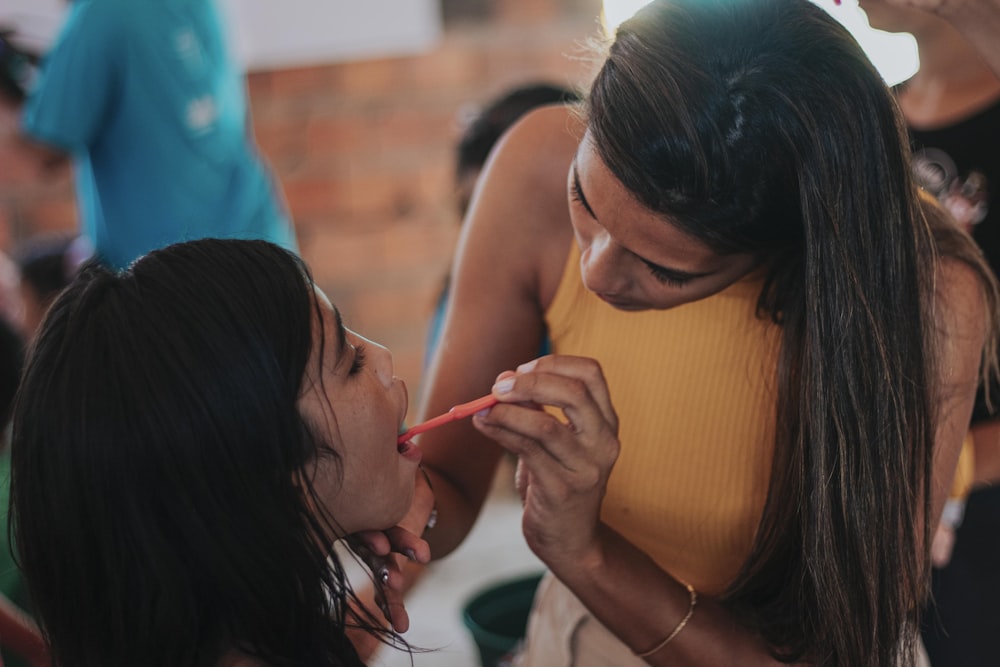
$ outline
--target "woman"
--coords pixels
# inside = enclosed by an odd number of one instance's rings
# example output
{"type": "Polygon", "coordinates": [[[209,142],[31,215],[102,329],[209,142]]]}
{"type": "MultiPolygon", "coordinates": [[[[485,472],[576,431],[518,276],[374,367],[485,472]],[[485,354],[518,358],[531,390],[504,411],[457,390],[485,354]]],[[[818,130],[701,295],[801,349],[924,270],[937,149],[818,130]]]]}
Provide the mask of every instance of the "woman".
{"type": "Polygon", "coordinates": [[[464,228],[449,314],[422,412],[432,414],[491,389],[502,403],[474,420],[429,432],[420,441],[435,496],[437,523],[425,533],[436,558],[458,545],[477,515],[502,448],[519,454],[525,538],[553,573],[537,594],[523,665],[765,665],[783,662],[854,666],[912,664],[918,612],[928,584],[927,526],[936,524],[966,430],[986,336],[994,336],[995,286],[969,238],[939,223],[935,232],[910,177],[905,135],[891,94],[847,31],[808,0],[658,0],[621,26],[593,85],[582,118],[563,107],[533,113],[511,131],[489,163],[464,228]],[[547,328],[558,356],[527,363],[547,328]]]}
{"type": "MultiPolygon", "coordinates": [[[[380,632],[373,619],[354,616],[345,602],[352,594],[333,544],[347,536],[393,526],[410,506],[420,451],[395,444],[407,407],[406,388],[393,374],[391,353],[348,330],[296,256],[264,241],[201,240],[153,251],[121,274],[91,265],[59,296],[43,323],[24,376],[13,418],[12,505],[13,535],[42,628],[61,667],[361,665],[344,632],[347,625],[380,632]]],[[[397,534],[395,548],[426,560],[426,545],[397,534]]]]}

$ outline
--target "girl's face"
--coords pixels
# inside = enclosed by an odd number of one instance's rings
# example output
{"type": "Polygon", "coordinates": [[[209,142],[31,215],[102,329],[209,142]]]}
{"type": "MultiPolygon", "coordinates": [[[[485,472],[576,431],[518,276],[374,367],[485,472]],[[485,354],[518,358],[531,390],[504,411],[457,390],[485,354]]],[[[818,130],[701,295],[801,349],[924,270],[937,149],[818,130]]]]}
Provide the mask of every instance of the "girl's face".
{"type": "Polygon", "coordinates": [[[340,454],[340,462],[321,453],[310,472],[317,496],[344,534],[367,530],[379,530],[395,526],[409,508],[412,498],[416,471],[421,452],[413,445],[397,447],[397,439],[407,411],[408,400],[405,385],[394,375],[392,354],[385,348],[365,339],[344,327],[339,313],[317,288],[322,315],[323,356],[320,360],[320,326],[314,314],[314,342],[311,358],[304,377],[299,403],[300,413],[323,441],[340,454]]]}
{"type": "Polygon", "coordinates": [[[720,291],[749,273],[757,264],[751,254],[719,255],[701,242],[682,232],[663,217],[640,204],[603,163],[588,132],[581,143],[569,173],[570,214],[577,241],[581,249],[581,269],[584,286],[615,308],[631,311],[666,309],[704,298],[720,291]]]}

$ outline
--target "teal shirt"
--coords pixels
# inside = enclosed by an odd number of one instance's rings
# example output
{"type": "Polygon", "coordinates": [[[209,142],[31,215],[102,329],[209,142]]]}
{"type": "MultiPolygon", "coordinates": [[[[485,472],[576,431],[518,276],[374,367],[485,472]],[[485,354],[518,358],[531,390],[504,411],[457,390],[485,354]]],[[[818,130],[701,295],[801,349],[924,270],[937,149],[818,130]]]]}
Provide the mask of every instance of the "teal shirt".
{"type": "Polygon", "coordinates": [[[297,252],[294,234],[279,191],[250,137],[244,79],[228,52],[214,0],[75,0],[53,48],[47,55],[23,113],[23,130],[30,136],[73,154],[82,229],[104,262],[122,268],[144,253],[171,243],[205,237],[266,239],[297,252]]]}

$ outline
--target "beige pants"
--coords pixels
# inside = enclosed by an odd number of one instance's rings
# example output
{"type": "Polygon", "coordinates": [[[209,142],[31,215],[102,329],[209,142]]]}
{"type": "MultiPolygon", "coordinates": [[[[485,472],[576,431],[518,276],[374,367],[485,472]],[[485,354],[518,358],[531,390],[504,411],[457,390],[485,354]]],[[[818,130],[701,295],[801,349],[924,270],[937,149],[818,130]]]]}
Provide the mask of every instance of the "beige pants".
{"type": "Polygon", "coordinates": [[[550,573],[546,573],[538,588],[528,626],[527,639],[524,649],[514,664],[518,667],[642,667],[648,663],[634,656],[630,649],[597,620],[588,611],[572,592],[550,573]]]}
{"type": "MultiPolygon", "coordinates": [[[[525,646],[514,662],[515,667],[644,667],[647,663],[634,655],[630,649],[589,613],[576,596],[550,573],[546,573],[537,590],[533,608],[529,621],[525,646]]],[[[921,645],[916,667],[931,667],[921,645]]]]}

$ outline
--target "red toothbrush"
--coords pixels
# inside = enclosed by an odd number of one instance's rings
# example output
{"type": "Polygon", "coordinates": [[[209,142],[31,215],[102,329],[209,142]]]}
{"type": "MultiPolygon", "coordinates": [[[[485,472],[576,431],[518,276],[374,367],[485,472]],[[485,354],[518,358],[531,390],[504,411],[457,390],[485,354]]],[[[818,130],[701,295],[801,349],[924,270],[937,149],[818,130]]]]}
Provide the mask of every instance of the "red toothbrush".
{"type": "Polygon", "coordinates": [[[403,444],[416,435],[444,424],[467,417],[492,406],[498,402],[494,396],[488,395],[478,399],[452,407],[448,412],[412,427],[398,437],[398,444],[403,444]]]}

